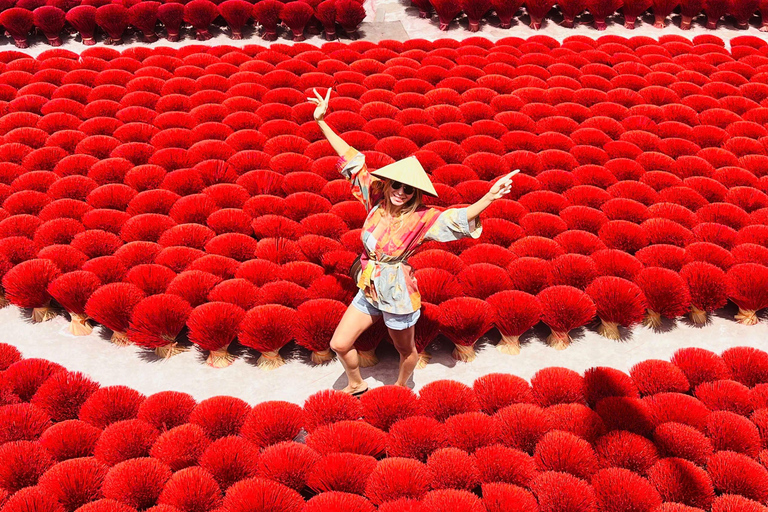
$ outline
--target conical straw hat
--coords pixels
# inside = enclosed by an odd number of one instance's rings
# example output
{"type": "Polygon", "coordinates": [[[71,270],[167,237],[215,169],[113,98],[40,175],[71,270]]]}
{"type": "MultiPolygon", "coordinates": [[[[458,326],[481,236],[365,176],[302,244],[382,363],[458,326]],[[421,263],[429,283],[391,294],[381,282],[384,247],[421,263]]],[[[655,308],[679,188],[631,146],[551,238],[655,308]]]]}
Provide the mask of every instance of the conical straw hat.
{"type": "Polygon", "coordinates": [[[370,173],[376,177],[388,179],[412,186],[431,196],[438,197],[438,195],[426,172],[418,160],[414,155],[383,167],[370,173]]]}

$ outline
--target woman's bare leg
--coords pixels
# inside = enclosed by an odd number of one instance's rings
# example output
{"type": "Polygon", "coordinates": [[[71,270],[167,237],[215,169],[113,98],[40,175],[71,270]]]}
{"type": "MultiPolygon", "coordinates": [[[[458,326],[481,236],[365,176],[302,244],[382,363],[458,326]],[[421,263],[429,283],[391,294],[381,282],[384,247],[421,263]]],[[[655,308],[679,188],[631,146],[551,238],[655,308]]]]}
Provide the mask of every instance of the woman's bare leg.
{"type": "Polygon", "coordinates": [[[348,384],[342,391],[352,393],[366,389],[367,385],[363,380],[359,368],[359,359],[358,354],[354,347],[354,343],[361,334],[377,321],[381,317],[374,317],[362,312],[351,304],[347,309],[336,329],[329,346],[338,356],[344,367],[348,380],[348,384]]]}
{"type": "Polygon", "coordinates": [[[407,381],[411,377],[418,362],[419,356],[415,344],[414,333],[415,335],[415,325],[405,330],[398,330],[388,329],[391,338],[400,355],[399,375],[395,385],[406,386],[407,381]]]}

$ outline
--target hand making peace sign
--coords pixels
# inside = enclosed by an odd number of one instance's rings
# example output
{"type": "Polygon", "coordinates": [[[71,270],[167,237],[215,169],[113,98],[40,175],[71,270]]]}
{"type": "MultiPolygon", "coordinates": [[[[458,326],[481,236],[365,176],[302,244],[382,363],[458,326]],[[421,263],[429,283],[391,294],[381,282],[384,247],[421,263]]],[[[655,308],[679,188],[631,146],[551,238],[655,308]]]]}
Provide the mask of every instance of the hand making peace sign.
{"type": "Polygon", "coordinates": [[[325,98],[318,93],[316,89],[312,89],[316,97],[314,98],[309,97],[307,98],[309,101],[317,106],[314,112],[314,119],[317,121],[321,121],[327,113],[329,108],[329,102],[332,89],[329,87],[325,98]]]}

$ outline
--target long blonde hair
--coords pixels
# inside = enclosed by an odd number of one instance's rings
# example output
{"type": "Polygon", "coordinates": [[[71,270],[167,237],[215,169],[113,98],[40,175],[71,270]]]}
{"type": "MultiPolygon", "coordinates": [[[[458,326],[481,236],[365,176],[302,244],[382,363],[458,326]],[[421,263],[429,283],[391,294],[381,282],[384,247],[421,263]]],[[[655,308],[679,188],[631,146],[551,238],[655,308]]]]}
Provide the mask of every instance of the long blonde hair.
{"type": "Polygon", "coordinates": [[[383,197],[383,207],[391,217],[406,217],[418,209],[423,203],[423,192],[419,189],[414,188],[414,193],[412,198],[405,204],[398,209],[390,202],[390,193],[392,180],[387,179],[385,180],[381,180],[383,197]],[[397,211],[397,215],[395,215],[395,211],[397,211]]]}

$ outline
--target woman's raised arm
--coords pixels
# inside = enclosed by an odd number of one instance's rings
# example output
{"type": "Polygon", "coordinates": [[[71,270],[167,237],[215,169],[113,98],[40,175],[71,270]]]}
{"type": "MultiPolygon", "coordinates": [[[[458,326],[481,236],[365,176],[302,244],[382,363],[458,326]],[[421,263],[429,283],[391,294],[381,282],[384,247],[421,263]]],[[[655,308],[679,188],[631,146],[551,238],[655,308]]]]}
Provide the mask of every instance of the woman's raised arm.
{"type": "Polygon", "coordinates": [[[502,197],[510,192],[512,183],[512,177],[519,172],[519,170],[515,170],[494,183],[488,193],[479,200],[467,208],[467,217],[469,222],[478,217],[493,201],[502,197]]]}
{"type": "Polygon", "coordinates": [[[329,87],[325,98],[314,89],[315,98],[308,97],[307,99],[316,106],[314,113],[314,117],[324,135],[338,155],[343,156],[349,151],[350,147],[339,135],[334,132],[332,128],[323,120],[328,110],[331,91],[329,87]]]}

